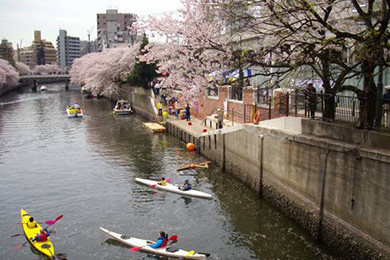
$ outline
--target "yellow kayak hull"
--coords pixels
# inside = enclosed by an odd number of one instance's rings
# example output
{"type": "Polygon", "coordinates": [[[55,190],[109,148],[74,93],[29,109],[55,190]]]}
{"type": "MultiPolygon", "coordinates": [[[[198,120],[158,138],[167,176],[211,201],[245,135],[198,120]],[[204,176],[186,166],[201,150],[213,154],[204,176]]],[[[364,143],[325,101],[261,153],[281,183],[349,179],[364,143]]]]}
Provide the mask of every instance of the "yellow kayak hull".
{"type": "Polygon", "coordinates": [[[40,229],[41,227],[37,222],[37,227],[33,228],[29,228],[27,225],[28,220],[29,221],[30,216],[24,209],[21,209],[21,221],[23,229],[23,231],[27,239],[32,246],[41,253],[47,257],[51,259],[54,259],[54,247],[49,237],[45,242],[37,241],[33,242],[31,239],[35,237],[36,235],[40,233],[40,229]]]}

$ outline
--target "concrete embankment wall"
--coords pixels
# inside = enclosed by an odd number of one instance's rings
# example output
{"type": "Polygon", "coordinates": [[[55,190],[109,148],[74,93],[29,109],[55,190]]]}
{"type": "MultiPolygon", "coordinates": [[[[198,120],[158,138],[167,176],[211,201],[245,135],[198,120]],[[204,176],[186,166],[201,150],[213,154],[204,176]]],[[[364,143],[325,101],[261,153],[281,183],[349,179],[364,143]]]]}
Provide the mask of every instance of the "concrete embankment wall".
{"type": "Polygon", "coordinates": [[[124,99],[130,102],[133,109],[136,113],[148,118],[148,120],[157,120],[157,109],[154,103],[154,95],[152,89],[146,89],[139,87],[132,87],[125,85],[119,90],[120,99],[124,99]]]}
{"type": "Polygon", "coordinates": [[[352,259],[390,259],[390,148],[390,135],[366,133],[356,129],[350,130],[339,128],[335,124],[319,126],[320,122],[294,118],[281,118],[271,122],[263,123],[263,126],[246,126],[213,131],[196,138],[173,124],[168,124],[167,130],[185,142],[196,142],[198,151],[221,166],[225,171],[234,175],[249,187],[306,228],[312,236],[352,259]],[[343,136],[342,131],[348,131],[348,138],[343,136]],[[330,135],[333,139],[323,138],[330,135]]]}

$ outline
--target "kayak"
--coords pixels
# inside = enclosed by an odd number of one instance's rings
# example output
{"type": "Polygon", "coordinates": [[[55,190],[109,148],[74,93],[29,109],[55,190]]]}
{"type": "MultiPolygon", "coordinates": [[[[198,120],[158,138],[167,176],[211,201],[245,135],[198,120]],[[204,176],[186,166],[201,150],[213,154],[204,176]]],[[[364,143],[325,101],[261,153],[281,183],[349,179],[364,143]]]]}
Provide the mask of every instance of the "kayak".
{"type": "Polygon", "coordinates": [[[21,209],[21,221],[23,229],[23,231],[29,243],[41,253],[51,259],[55,259],[54,251],[54,247],[49,237],[44,242],[38,241],[33,242],[32,240],[36,235],[40,233],[41,226],[37,223],[35,228],[30,228],[26,225],[28,221],[31,216],[23,209],[21,209]]]}
{"type": "Polygon", "coordinates": [[[159,189],[164,190],[171,192],[172,192],[185,196],[195,197],[202,198],[211,199],[213,195],[207,194],[207,193],[191,189],[192,190],[183,191],[181,190],[176,186],[172,184],[168,183],[163,186],[158,184],[157,185],[158,181],[151,180],[139,178],[135,178],[135,181],[146,185],[155,187],[159,189]]]}
{"type": "Polygon", "coordinates": [[[111,238],[127,245],[131,247],[141,247],[140,251],[143,251],[157,255],[177,258],[194,259],[206,259],[206,254],[196,253],[189,255],[187,255],[191,252],[179,249],[172,250],[173,252],[168,251],[170,247],[159,248],[155,249],[148,246],[148,243],[156,243],[153,241],[147,240],[130,237],[117,233],[108,230],[101,227],[99,228],[111,238]]]}

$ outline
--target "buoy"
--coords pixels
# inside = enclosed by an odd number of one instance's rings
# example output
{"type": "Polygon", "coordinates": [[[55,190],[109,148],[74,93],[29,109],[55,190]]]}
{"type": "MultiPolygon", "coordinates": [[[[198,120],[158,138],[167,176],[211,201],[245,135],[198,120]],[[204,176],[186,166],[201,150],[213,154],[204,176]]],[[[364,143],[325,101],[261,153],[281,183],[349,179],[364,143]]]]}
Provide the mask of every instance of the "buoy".
{"type": "Polygon", "coordinates": [[[192,143],[187,143],[187,145],[186,146],[189,151],[193,151],[195,149],[195,145],[192,143]]]}
{"type": "Polygon", "coordinates": [[[207,132],[207,129],[205,128],[204,127],[203,132],[207,132]]]}
{"type": "Polygon", "coordinates": [[[195,164],[190,164],[189,168],[191,169],[195,169],[196,165],[195,167],[195,164]]]}
{"type": "Polygon", "coordinates": [[[191,126],[192,124],[192,122],[188,121],[188,125],[191,126]]]}

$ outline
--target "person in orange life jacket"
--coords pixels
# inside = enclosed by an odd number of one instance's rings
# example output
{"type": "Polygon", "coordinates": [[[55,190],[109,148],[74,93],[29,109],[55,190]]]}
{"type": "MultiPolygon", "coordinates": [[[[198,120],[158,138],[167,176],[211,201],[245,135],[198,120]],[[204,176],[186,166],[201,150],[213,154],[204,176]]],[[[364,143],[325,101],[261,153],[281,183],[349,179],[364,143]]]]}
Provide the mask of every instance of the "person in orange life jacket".
{"type": "Polygon", "coordinates": [[[36,228],[37,226],[36,222],[33,217],[30,217],[28,222],[26,224],[28,228],[36,228]]]}
{"type": "Polygon", "coordinates": [[[47,239],[50,235],[49,231],[46,229],[42,227],[41,228],[40,233],[35,236],[35,237],[30,240],[33,242],[38,241],[42,242],[47,240],[47,239]]]}
{"type": "Polygon", "coordinates": [[[190,184],[188,179],[185,179],[184,184],[182,187],[179,187],[180,190],[186,191],[191,189],[192,188],[191,184],[190,184]]]}
{"type": "Polygon", "coordinates": [[[162,248],[166,246],[168,241],[168,234],[164,234],[166,233],[164,231],[160,231],[159,233],[159,237],[156,243],[148,245],[152,248],[162,248]]]}
{"type": "Polygon", "coordinates": [[[162,186],[163,186],[167,184],[167,181],[163,176],[160,181],[160,182],[157,183],[162,186]]]}

